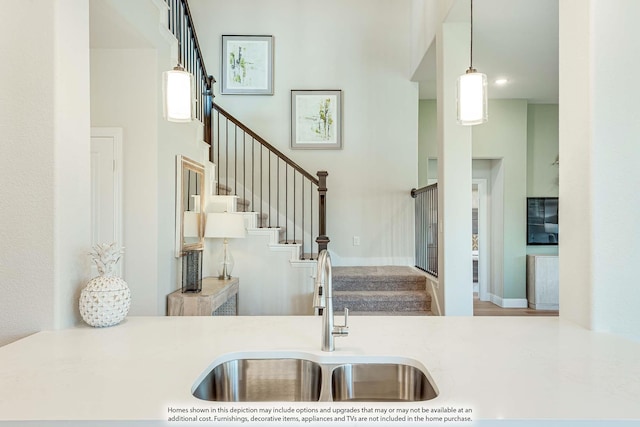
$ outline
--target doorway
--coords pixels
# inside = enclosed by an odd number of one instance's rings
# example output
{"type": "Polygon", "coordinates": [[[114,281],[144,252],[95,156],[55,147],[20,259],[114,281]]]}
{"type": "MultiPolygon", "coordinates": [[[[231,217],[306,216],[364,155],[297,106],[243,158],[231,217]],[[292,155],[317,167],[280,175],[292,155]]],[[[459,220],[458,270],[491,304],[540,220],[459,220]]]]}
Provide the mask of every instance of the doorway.
{"type": "MultiPolygon", "coordinates": [[[[123,245],[122,208],[122,128],[91,128],[91,244],[118,242],[116,243],[121,246],[123,245]]],[[[124,271],[124,258],[116,264],[114,273],[123,278],[124,271]]],[[[92,272],[97,275],[97,270],[92,272]]]]}
{"type": "Polygon", "coordinates": [[[488,210],[489,203],[486,179],[472,179],[472,234],[471,238],[472,254],[473,280],[473,293],[478,295],[478,298],[482,301],[489,301],[490,297],[488,288],[489,280],[490,251],[489,213],[488,210]]]}

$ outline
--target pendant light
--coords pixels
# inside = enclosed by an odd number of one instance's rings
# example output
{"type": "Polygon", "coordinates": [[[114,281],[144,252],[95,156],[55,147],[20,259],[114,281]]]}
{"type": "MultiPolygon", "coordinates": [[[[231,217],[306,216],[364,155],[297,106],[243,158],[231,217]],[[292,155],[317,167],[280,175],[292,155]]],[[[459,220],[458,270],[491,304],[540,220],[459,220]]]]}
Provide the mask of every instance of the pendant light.
{"type": "Polygon", "coordinates": [[[174,122],[189,122],[193,120],[195,116],[194,83],[194,78],[192,74],[185,70],[182,64],[182,25],[181,21],[178,30],[178,64],[172,70],[163,72],[163,113],[166,120],[174,122]]]}
{"type": "Polygon", "coordinates": [[[487,86],[487,78],[485,74],[479,73],[473,67],[473,0],[470,0],[471,6],[471,26],[470,65],[465,74],[461,75],[458,79],[457,84],[457,120],[460,125],[473,125],[485,123],[488,119],[487,86]]]}

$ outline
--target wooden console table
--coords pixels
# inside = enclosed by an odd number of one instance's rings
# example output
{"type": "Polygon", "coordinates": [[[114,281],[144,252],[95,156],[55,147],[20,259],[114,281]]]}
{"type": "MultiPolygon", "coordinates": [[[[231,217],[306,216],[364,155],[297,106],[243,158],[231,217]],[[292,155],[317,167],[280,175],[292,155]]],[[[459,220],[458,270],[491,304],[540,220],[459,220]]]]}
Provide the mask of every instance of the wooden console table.
{"type": "Polygon", "coordinates": [[[232,278],[228,280],[219,279],[216,277],[207,277],[202,279],[202,291],[198,293],[182,293],[180,289],[168,295],[168,316],[200,316],[237,315],[238,309],[238,300],[239,278],[232,278]]]}

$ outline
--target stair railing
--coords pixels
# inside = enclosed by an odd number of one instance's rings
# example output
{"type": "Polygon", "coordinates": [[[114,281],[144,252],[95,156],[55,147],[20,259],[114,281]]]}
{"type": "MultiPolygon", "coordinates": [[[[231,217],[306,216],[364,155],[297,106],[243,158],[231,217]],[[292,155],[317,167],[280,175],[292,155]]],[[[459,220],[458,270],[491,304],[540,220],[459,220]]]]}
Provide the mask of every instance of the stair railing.
{"type": "MultiPolygon", "coordinates": [[[[299,243],[302,247],[301,255],[303,259],[313,259],[322,249],[326,249],[329,242],[326,232],[326,181],[328,174],[325,170],[317,172],[317,178],[308,172],[217,104],[213,103],[212,125],[213,129],[212,160],[216,165],[218,188],[247,201],[252,212],[258,213],[258,227],[263,228],[280,228],[284,230],[280,241],[285,244],[299,243]],[[314,250],[312,236],[318,236],[316,240],[318,247],[314,250]]],[[[240,205],[239,210],[246,209],[245,205],[240,205]]]]}
{"type": "Polygon", "coordinates": [[[206,67],[204,62],[187,0],[164,0],[168,8],[167,19],[168,29],[176,38],[179,42],[180,57],[183,62],[182,66],[195,77],[195,86],[196,118],[204,124],[204,131],[203,136],[206,143],[211,144],[211,106],[213,98],[212,90],[215,79],[207,73],[206,67]]]}
{"type": "Polygon", "coordinates": [[[411,195],[415,200],[415,262],[416,267],[436,277],[438,276],[438,194],[437,183],[417,189],[411,189],[411,195]]]}
{"type": "Polygon", "coordinates": [[[301,243],[301,259],[313,259],[315,255],[327,247],[330,240],[326,234],[326,171],[317,172],[317,179],[215,103],[212,89],[216,79],[207,73],[187,0],[164,0],[168,8],[167,19],[168,28],[178,41],[184,68],[195,76],[196,118],[204,123],[204,141],[210,145],[209,160],[216,164],[218,187],[222,184],[232,189],[232,194],[239,196],[242,190],[242,198],[251,197],[251,209],[259,214],[259,227],[276,227],[285,229],[281,241],[286,244],[301,243]],[[317,251],[313,250],[313,236],[317,236],[317,251]],[[211,108],[217,110],[214,115],[211,108]],[[266,218],[265,224],[261,218],[266,218]]]}

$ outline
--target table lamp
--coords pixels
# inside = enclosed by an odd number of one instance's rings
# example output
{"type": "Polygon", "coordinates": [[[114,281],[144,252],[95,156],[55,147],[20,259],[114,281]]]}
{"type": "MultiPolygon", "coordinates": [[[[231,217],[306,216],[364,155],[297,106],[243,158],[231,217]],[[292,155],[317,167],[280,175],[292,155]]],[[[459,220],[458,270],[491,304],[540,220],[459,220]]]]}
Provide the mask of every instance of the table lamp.
{"type": "Polygon", "coordinates": [[[244,238],[246,234],[243,214],[226,213],[208,213],[206,216],[205,238],[220,238],[224,239],[223,244],[222,253],[219,257],[218,268],[219,279],[230,279],[232,270],[234,265],[234,261],[228,246],[228,239],[233,238],[244,238]]]}

